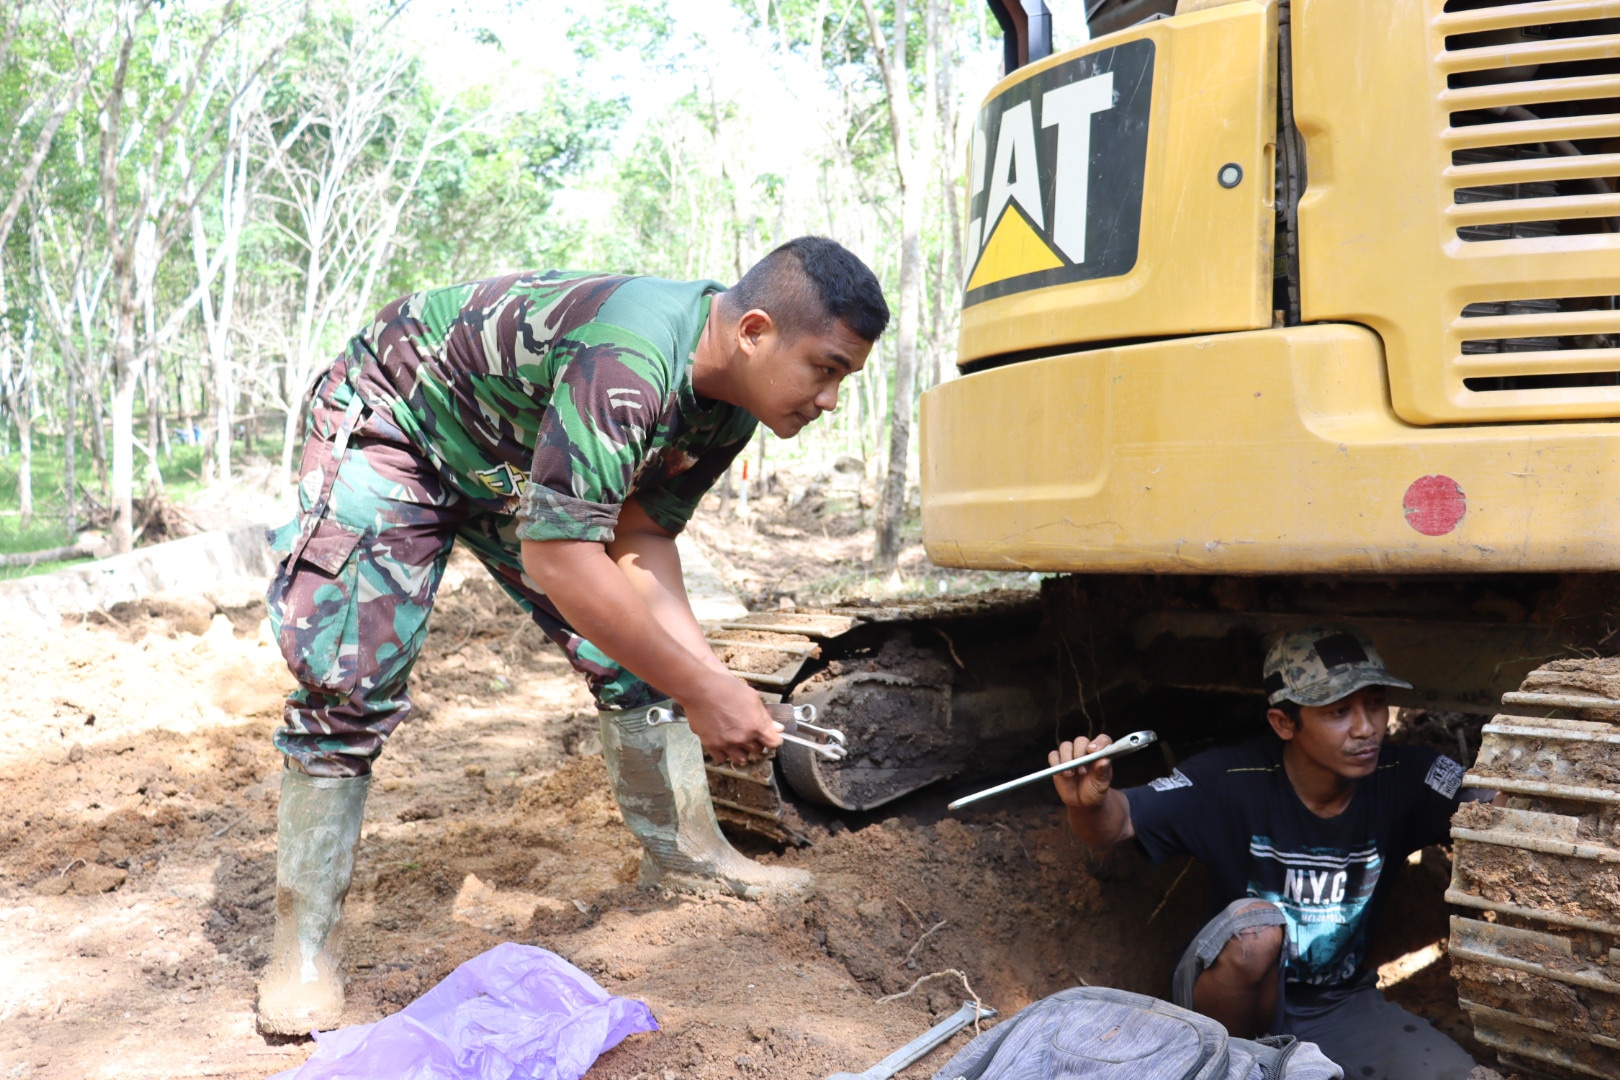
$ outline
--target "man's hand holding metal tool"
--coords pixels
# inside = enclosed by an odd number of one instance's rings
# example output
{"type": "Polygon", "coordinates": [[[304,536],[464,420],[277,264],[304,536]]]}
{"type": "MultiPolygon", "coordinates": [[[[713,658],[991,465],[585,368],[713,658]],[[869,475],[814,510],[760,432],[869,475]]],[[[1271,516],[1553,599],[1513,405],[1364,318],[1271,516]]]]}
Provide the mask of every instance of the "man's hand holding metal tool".
{"type": "MultiPolygon", "coordinates": [[[[1089,765],[1077,765],[1070,770],[1057,772],[1052,778],[1060,798],[1066,805],[1093,808],[1101,805],[1112,785],[1113,755],[1094,758],[1089,765]]],[[[1091,757],[1115,743],[1109,735],[1104,734],[1090,740],[1080,739],[1060,743],[1059,747],[1048,754],[1049,765],[1054,767],[1064,763],[1091,757]]]]}
{"type": "Polygon", "coordinates": [[[1101,785],[1096,798],[1100,801],[1106,793],[1111,782],[1112,768],[1107,759],[1142,749],[1158,740],[1154,732],[1145,730],[1132,733],[1115,742],[1107,734],[1090,741],[1078,740],[1060,743],[1060,749],[1049,754],[1049,767],[958,799],[948,804],[950,810],[1053,776],[1061,798],[1070,806],[1075,806],[1066,792],[1078,795],[1079,786],[1090,777],[1094,787],[1101,785]],[[1095,761],[1102,769],[1086,767],[1095,761]],[[1065,787],[1066,783],[1076,785],[1072,790],[1065,787]]]}
{"type": "MultiPolygon", "coordinates": [[[[847,755],[846,737],[841,730],[816,725],[817,712],[815,706],[810,704],[794,705],[783,703],[765,704],[766,713],[779,725],[781,740],[801,746],[828,760],[839,760],[847,755]]],[[[652,725],[680,722],[687,719],[682,711],[656,707],[647,712],[647,724],[652,725]]]]}

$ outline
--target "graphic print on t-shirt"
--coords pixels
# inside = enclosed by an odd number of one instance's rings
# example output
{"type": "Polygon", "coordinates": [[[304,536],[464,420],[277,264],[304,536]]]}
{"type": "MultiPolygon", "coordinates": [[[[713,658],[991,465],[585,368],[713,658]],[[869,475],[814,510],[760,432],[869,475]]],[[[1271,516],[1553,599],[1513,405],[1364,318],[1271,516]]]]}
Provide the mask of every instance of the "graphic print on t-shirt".
{"type": "Polygon", "coordinates": [[[1278,850],[1267,836],[1251,836],[1249,895],[1275,903],[1287,919],[1289,943],[1286,971],[1287,981],[1316,985],[1345,982],[1353,977],[1365,954],[1367,935],[1365,913],[1380,876],[1382,861],[1372,840],[1354,850],[1309,846],[1293,851],[1278,850]]]}
{"type": "Polygon", "coordinates": [[[1425,777],[1425,783],[1444,799],[1454,799],[1465,777],[1465,770],[1463,766],[1448,757],[1441,755],[1436,758],[1425,777]]]}
{"type": "Polygon", "coordinates": [[[1164,792],[1182,788],[1191,787],[1193,783],[1178,767],[1168,776],[1149,781],[1149,786],[1153,791],[1164,792]]]}

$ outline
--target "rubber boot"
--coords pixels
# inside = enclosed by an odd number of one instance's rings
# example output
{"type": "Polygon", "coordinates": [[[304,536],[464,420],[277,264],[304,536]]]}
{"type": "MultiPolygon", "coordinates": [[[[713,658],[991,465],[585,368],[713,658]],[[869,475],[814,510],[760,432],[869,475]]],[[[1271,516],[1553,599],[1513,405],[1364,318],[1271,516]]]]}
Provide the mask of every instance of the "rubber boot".
{"type": "Polygon", "coordinates": [[[351,882],[355,850],[371,776],[344,778],[313,777],[289,768],[282,773],[278,814],[275,925],[268,966],[259,986],[257,1021],[260,1031],[269,1034],[305,1034],[338,1026],[344,1003],[344,975],[341,951],[341,912],[351,882]]]}
{"type": "Polygon", "coordinates": [[[813,885],[813,876],[806,870],[762,865],[736,851],[720,831],[709,791],[701,742],[683,722],[650,726],[646,722],[647,707],[625,711],[600,713],[602,744],[614,793],[626,824],[644,848],[639,877],[641,887],[663,887],[685,892],[727,893],[747,899],[801,895],[813,885]]]}

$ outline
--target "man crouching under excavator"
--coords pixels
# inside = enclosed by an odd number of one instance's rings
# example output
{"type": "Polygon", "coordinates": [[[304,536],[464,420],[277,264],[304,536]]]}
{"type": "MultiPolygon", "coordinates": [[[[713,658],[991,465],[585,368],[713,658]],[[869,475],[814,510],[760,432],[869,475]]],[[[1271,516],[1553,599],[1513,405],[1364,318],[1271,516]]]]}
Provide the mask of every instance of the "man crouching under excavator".
{"type": "MultiPolygon", "coordinates": [[[[1161,779],[1123,791],[1111,787],[1112,766],[1107,758],[1054,777],[1073,831],[1088,844],[1103,849],[1134,838],[1155,863],[1186,853],[1206,866],[1208,905],[1214,916],[1186,948],[1173,975],[1172,1001],[1222,1022],[1235,1037],[1288,1034],[1314,1043],[1353,1080],[1464,1080],[1476,1064],[1463,1049],[1428,1023],[1385,999],[1366,963],[1371,935],[1392,878],[1384,868],[1425,846],[1444,842],[1461,793],[1464,767],[1431,749],[1384,743],[1389,716],[1384,687],[1411,688],[1390,675],[1369,638],[1352,627],[1325,625],[1288,632],[1270,648],[1263,668],[1272,737],[1196,755],[1161,779]]],[[[1107,736],[1064,743],[1048,759],[1056,766],[1111,743],[1107,736]]]]}

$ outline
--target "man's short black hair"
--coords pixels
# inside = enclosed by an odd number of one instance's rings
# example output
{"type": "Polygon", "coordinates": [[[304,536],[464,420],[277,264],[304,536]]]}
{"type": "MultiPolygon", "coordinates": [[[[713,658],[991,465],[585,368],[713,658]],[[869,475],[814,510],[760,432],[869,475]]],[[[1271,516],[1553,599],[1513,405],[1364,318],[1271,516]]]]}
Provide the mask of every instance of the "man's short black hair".
{"type": "Polygon", "coordinates": [[[839,320],[864,341],[875,342],[889,322],[890,312],[875,275],[860,259],[837,242],[823,237],[805,236],[786,242],[758,261],[724,297],[725,312],[733,319],[755,308],[767,312],[787,339],[806,333],[826,333],[839,320]]]}

